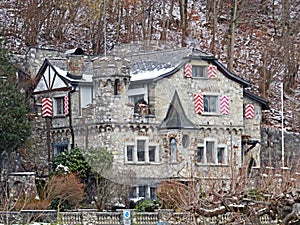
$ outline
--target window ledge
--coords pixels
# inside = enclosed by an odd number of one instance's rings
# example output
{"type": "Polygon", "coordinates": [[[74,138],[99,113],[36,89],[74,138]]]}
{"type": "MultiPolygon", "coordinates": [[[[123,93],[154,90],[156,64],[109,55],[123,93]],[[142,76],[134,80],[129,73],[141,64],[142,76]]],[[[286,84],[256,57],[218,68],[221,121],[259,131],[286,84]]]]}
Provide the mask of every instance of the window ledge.
{"type": "Polygon", "coordinates": [[[208,112],[204,112],[200,115],[207,116],[221,116],[224,114],[216,113],[211,112],[213,113],[208,112]]]}
{"type": "Polygon", "coordinates": [[[65,115],[61,114],[63,115],[54,115],[53,118],[65,118],[69,115],[65,115]]]}
{"type": "Polygon", "coordinates": [[[196,163],[197,166],[202,166],[205,167],[203,166],[208,167],[229,167],[229,164],[210,164],[196,163]]]}
{"type": "Polygon", "coordinates": [[[210,80],[210,78],[206,77],[200,77],[194,76],[191,78],[195,79],[208,80],[210,80]]]}
{"type": "Polygon", "coordinates": [[[159,165],[162,163],[158,162],[125,162],[126,165],[142,165],[140,166],[145,165],[159,165]]]}

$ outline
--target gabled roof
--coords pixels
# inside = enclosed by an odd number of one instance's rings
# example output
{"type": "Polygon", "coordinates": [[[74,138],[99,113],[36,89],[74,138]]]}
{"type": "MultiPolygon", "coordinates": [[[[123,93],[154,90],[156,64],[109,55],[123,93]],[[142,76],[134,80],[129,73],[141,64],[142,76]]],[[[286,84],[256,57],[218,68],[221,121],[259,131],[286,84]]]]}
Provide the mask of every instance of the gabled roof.
{"type": "Polygon", "coordinates": [[[61,69],[58,67],[52,65],[48,59],[45,59],[42,66],[37,74],[35,79],[36,81],[36,85],[34,88],[33,94],[44,93],[44,92],[63,91],[69,90],[73,87],[71,86],[76,86],[80,83],[89,83],[93,80],[84,78],[80,79],[73,79],[71,75],[66,71],[61,69]]]}
{"type": "Polygon", "coordinates": [[[223,64],[218,61],[215,57],[202,51],[193,49],[185,48],[178,49],[156,51],[150,51],[128,56],[131,62],[131,81],[157,81],[164,78],[171,76],[182,68],[183,68],[186,63],[194,59],[207,61],[212,64],[216,66],[218,70],[228,78],[246,87],[250,86],[249,82],[237,76],[226,69],[223,64]]]}
{"type": "Polygon", "coordinates": [[[271,109],[269,107],[268,101],[265,100],[265,99],[254,94],[249,92],[250,91],[244,90],[243,92],[244,96],[249,98],[255,101],[261,105],[262,106],[262,110],[267,110],[271,109]]]}
{"type": "Polygon", "coordinates": [[[187,118],[184,110],[180,101],[177,91],[175,91],[175,92],[172,99],[170,104],[168,110],[166,117],[163,121],[160,126],[161,129],[188,129],[195,128],[195,125],[187,118]]]}

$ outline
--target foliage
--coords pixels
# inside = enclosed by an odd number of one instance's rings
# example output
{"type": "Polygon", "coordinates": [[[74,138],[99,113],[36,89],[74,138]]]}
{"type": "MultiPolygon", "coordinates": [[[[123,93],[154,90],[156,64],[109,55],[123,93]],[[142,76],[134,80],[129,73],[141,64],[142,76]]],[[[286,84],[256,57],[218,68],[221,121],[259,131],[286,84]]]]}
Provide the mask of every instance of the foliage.
{"type": "Polygon", "coordinates": [[[104,148],[96,148],[98,149],[90,148],[92,149],[88,149],[85,155],[85,157],[91,168],[93,172],[98,174],[101,176],[102,176],[108,171],[112,168],[113,162],[113,155],[104,148]]]}
{"type": "Polygon", "coordinates": [[[153,212],[157,209],[159,208],[159,204],[158,201],[154,200],[142,200],[140,201],[136,204],[135,209],[140,212],[153,212]]]}
{"type": "Polygon", "coordinates": [[[60,169],[58,172],[57,169],[62,166],[63,166],[68,168],[69,172],[79,174],[80,178],[86,181],[88,178],[91,172],[91,168],[90,166],[85,159],[80,149],[79,148],[75,148],[70,151],[66,151],[59,154],[54,158],[53,163],[53,168],[54,174],[59,174],[61,173],[60,169]]]}
{"type": "Polygon", "coordinates": [[[69,209],[74,207],[78,207],[85,197],[84,186],[81,182],[80,184],[80,179],[74,174],[72,173],[71,173],[59,176],[52,176],[48,182],[46,187],[47,199],[51,202],[51,206],[60,211],[61,210],[69,209]]]}
{"type": "Polygon", "coordinates": [[[4,49],[2,42],[0,40],[0,106],[1,110],[0,115],[0,130],[3,132],[0,132],[0,155],[5,151],[9,153],[15,150],[22,145],[29,136],[31,127],[28,118],[29,108],[25,101],[25,96],[20,90],[16,84],[15,79],[16,68],[10,63],[8,52],[4,49]]]}
{"type": "Polygon", "coordinates": [[[87,150],[85,156],[91,167],[94,176],[90,179],[89,188],[89,192],[91,196],[92,196],[98,210],[101,211],[107,208],[110,208],[114,203],[119,202],[126,199],[127,196],[128,186],[124,180],[124,177],[132,177],[124,170],[119,170],[116,168],[112,169],[113,167],[113,155],[104,148],[97,149],[91,149],[87,150]]]}

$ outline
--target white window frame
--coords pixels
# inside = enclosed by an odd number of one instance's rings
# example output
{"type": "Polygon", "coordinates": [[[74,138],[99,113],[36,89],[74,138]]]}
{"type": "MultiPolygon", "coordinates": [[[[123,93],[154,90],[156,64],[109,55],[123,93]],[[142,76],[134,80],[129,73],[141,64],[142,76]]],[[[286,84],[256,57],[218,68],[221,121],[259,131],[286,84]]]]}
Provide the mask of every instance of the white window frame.
{"type": "Polygon", "coordinates": [[[53,116],[65,116],[64,109],[65,105],[64,98],[66,96],[62,95],[57,95],[59,96],[53,96],[53,116]],[[62,110],[62,113],[57,113],[58,107],[58,99],[62,100],[62,105],[63,103],[62,108],[63,106],[62,110]]]}
{"type": "MultiPolygon", "coordinates": [[[[152,197],[151,199],[151,188],[155,188],[153,189],[156,190],[156,187],[147,185],[142,185],[138,186],[132,187],[134,190],[134,194],[132,195],[136,196],[134,198],[144,197],[146,199],[156,200],[157,199],[156,194],[153,199],[152,197]],[[140,191],[141,187],[145,187],[145,196],[140,196],[140,191]]],[[[155,193],[155,191],[153,192],[155,193]]]]}
{"type": "Polygon", "coordinates": [[[192,67],[192,77],[194,78],[198,78],[203,79],[203,78],[207,79],[208,77],[207,72],[208,68],[207,70],[207,65],[201,65],[193,64],[192,67]],[[202,68],[202,76],[196,76],[195,72],[196,68],[202,68]]]}
{"type": "Polygon", "coordinates": [[[217,145],[217,154],[216,152],[217,156],[217,160],[216,158],[218,165],[228,165],[228,150],[226,145],[224,144],[219,144],[221,145],[217,145]],[[224,154],[223,158],[224,156],[224,161],[223,163],[219,163],[218,160],[218,149],[219,149],[222,148],[224,149],[224,154]]]}
{"type": "Polygon", "coordinates": [[[178,148],[178,144],[175,138],[171,137],[173,138],[170,138],[169,142],[170,146],[170,160],[172,163],[176,163],[177,161],[178,148]],[[173,147],[173,145],[172,141],[174,140],[175,142],[173,147]],[[174,149],[172,148],[175,147],[174,149]]]}
{"type": "MultiPolygon", "coordinates": [[[[93,103],[93,99],[94,93],[93,87],[88,85],[83,85],[79,87],[79,110],[81,115],[82,108],[86,107],[88,105],[93,103]],[[83,104],[83,98],[84,98],[82,89],[88,89],[86,88],[90,88],[90,102],[86,102],[84,106],[83,104]]],[[[86,100],[86,97],[85,98],[86,100]]]]}
{"type": "Polygon", "coordinates": [[[201,144],[197,145],[196,160],[197,164],[202,165],[228,165],[228,149],[226,145],[224,144],[217,144],[217,139],[213,138],[205,138],[204,140],[204,144],[201,144]],[[207,144],[208,142],[212,142],[214,143],[214,147],[212,153],[213,158],[213,162],[207,162],[207,152],[208,152],[207,148],[207,144]],[[219,163],[218,160],[218,150],[219,148],[223,148],[224,150],[224,161],[223,163],[219,163]],[[197,158],[198,158],[198,147],[202,147],[203,149],[203,157],[202,162],[199,162],[197,158]]]}
{"type": "Polygon", "coordinates": [[[203,93],[203,103],[204,109],[203,114],[210,115],[219,115],[220,113],[220,94],[218,93],[203,93]],[[216,107],[215,105],[216,110],[211,112],[209,111],[205,111],[205,103],[206,97],[215,97],[216,99],[216,107]]]}
{"type": "Polygon", "coordinates": [[[147,163],[154,164],[159,162],[159,145],[154,143],[149,142],[149,139],[147,138],[136,138],[134,143],[131,142],[125,143],[125,162],[129,164],[131,163],[134,164],[143,164],[147,163]],[[145,146],[144,161],[138,161],[138,155],[137,142],[140,141],[145,141],[145,146]],[[154,161],[150,161],[149,158],[149,147],[155,147],[155,159],[154,161]],[[133,159],[132,161],[128,161],[127,151],[127,147],[129,146],[133,146],[132,159],[133,159]]]}
{"type": "MultiPolygon", "coordinates": [[[[128,92],[128,102],[132,105],[134,106],[136,102],[133,101],[134,97],[137,96],[141,96],[139,97],[143,96],[143,98],[147,103],[148,101],[148,89],[147,85],[143,85],[142,87],[129,89],[128,92]]],[[[140,100],[141,99],[137,99],[136,101],[140,100]]]]}

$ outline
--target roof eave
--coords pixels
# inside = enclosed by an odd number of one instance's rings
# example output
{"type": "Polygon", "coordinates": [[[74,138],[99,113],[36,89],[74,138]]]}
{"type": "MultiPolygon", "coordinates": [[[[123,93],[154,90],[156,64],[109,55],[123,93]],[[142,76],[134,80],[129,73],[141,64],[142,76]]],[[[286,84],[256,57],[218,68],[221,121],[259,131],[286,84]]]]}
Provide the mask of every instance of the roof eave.
{"type": "Polygon", "coordinates": [[[262,110],[267,110],[271,109],[269,108],[269,104],[268,101],[263,98],[258,96],[254,94],[249,92],[250,91],[244,90],[243,93],[245,96],[257,102],[262,106],[262,110]]]}

